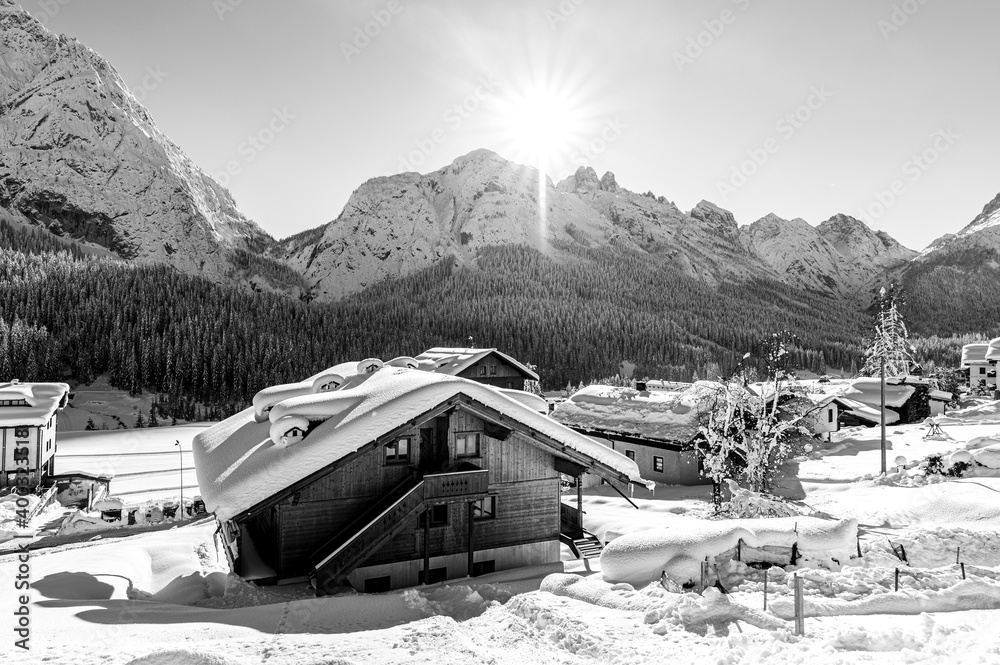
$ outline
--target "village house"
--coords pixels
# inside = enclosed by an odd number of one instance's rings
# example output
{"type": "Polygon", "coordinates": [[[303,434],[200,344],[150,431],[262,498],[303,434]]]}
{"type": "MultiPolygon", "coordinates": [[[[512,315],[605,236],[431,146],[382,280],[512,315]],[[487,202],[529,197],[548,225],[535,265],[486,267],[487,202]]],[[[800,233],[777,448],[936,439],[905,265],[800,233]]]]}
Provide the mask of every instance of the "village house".
{"type": "Polygon", "coordinates": [[[193,447],[199,485],[206,505],[220,523],[220,538],[237,572],[247,578],[274,582],[310,579],[320,595],[346,583],[363,592],[374,592],[560,560],[560,544],[584,535],[580,495],[575,504],[562,502],[561,475],[579,478],[589,472],[620,486],[644,482],[635,462],[548,418],[543,398],[417,367],[413,358],[399,358],[384,364],[377,360],[341,364],[302,382],[265,389],[254,398],[254,406],[198,434],[193,447]]]}
{"type": "Polygon", "coordinates": [[[56,412],[66,406],[70,386],[63,383],[24,383],[15,379],[6,383],[0,383],[0,460],[0,488],[26,487],[33,489],[42,484],[53,474],[56,449],[56,412]]]}
{"type": "MultiPolygon", "coordinates": [[[[942,415],[946,412],[947,403],[953,399],[952,393],[935,389],[933,381],[917,376],[886,377],[885,384],[885,421],[886,425],[920,423],[929,416],[942,415]]],[[[848,381],[837,381],[826,384],[824,394],[837,409],[838,430],[840,426],[879,426],[883,417],[881,407],[881,380],[877,377],[861,377],[848,381]]]]}
{"type": "MultiPolygon", "coordinates": [[[[680,389],[654,390],[640,390],[624,387],[593,385],[581,389],[555,407],[551,414],[553,419],[596,440],[635,461],[643,478],[662,484],[696,485],[710,482],[700,474],[699,459],[693,443],[699,434],[697,391],[689,384],[677,384],[680,389]]],[[[599,483],[600,479],[588,478],[588,484],[599,483]]]]}
{"type": "Polygon", "coordinates": [[[986,360],[989,364],[989,369],[987,373],[987,384],[996,390],[1000,385],[997,379],[997,369],[1000,362],[1000,337],[990,340],[985,356],[986,360]]]}
{"type": "Polygon", "coordinates": [[[456,376],[504,389],[527,390],[530,386],[538,387],[539,376],[532,368],[493,348],[454,348],[434,347],[414,357],[420,369],[456,376]]]}
{"type": "Polygon", "coordinates": [[[1000,359],[1000,337],[990,342],[976,343],[963,346],[961,360],[961,368],[967,375],[967,384],[971,389],[978,386],[997,387],[997,378],[996,371],[997,363],[1000,359]],[[993,358],[989,357],[992,348],[993,358]]]}

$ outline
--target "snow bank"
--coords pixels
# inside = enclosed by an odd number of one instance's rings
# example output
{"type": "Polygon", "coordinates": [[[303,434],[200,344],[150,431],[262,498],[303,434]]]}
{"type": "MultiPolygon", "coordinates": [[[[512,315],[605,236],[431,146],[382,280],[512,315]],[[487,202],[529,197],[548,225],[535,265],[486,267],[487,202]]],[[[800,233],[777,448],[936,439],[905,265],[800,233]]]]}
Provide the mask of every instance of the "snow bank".
{"type": "Polygon", "coordinates": [[[142,535],[130,540],[104,543],[87,547],[84,557],[79,550],[66,550],[49,553],[37,552],[32,560],[33,589],[43,598],[58,600],[89,600],[134,599],[186,605],[214,596],[222,596],[225,590],[228,566],[220,560],[214,544],[214,524],[142,535]]]}
{"type": "MultiPolygon", "coordinates": [[[[347,377],[336,391],[293,396],[273,402],[274,395],[295,393],[298,388],[268,393],[267,399],[255,399],[256,405],[198,434],[192,442],[198,481],[207,509],[225,521],[316,471],[331,464],[461,394],[590,458],[595,470],[611,471],[643,484],[637,465],[621,454],[574,431],[493,387],[450,375],[406,368],[386,367],[365,375],[351,375],[347,363],[327,370],[347,377]],[[271,436],[289,431],[285,428],[271,429],[288,417],[305,418],[312,426],[307,435],[292,445],[279,445],[271,436]],[[268,421],[261,422],[261,409],[269,409],[268,421]]],[[[314,377],[293,386],[312,386],[314,377]]]]}
{"type": "Polygon", "coordinates": [[[608,543],[601,554],[601,564],[605,580],[643,584],[658,578],[662,572],[677,581],[685,582],[699,579],[701,562],[707,557],[712,558],[736,547],[739,541],[752,548],[797,546],[801,555],[816,559],[837,559],[845,562],[856,547],[857,521],[853,519],[831,521],[808,517],[753,520],[731,520],[709,521],[691,519],[675,520],[668,529],[654,529],[626,534],[608,543]]]}
{"type": "MultiPolygon", "coordinates": [[[[922,591],[906,590],[901,586],[900,591],[868,596],[857,600],[847,601],[835,598],[820,598],[808,596],[804,597],[804,612],[806,617],[853,615],[894,614],[919,614],[925,612],[941,612],[971,610],[1000,609],[1000,586],[994,581],[965,579],[949,588],[938,591],[922,591]]],[[[787,598],[779,598],[772,600],[768,607],[777,616],[787,619],[794,618],[794,600],[787,598]]]]}

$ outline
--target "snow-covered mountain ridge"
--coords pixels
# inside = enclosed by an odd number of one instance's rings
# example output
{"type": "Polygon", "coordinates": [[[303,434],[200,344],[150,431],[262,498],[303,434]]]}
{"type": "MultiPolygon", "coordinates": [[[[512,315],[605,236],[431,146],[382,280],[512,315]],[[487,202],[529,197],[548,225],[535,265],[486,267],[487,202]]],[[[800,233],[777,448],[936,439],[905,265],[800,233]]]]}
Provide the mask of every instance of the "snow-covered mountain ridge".
{"type": "Polygon", "coordinates": [[[186,272],[221,279],[232,271],[227,249],[261,249],[273,241],[239,210],[229,193],[204,173],[157,126],[108,61],[70,37],[54,35],[11,0],[0,0],[0,212],[8,219],[44,226],[54,233],[106,247],[124,258],[169,263],[186,272]]]}
{"type": "Polygon", "coordinates": [[[515,164],[488,150],[476,150],[432,174],[407,173],[369,180],[355,190],[340,216],[330,224],[282,241],[280,258],[302,273],[318,299],[332,300],[357,292],[387,277],[408,274],[452,255],[458,264],[472,264],[483,247],[524,243],[550,256],[572,261],[577,249],[611,246],[656,255],[689,276],[711,284],[765,277],[835,296],[852,296],[872,285],[885,271],[897,267],[917,255],[883,233],[873,232],[860,221],[839,214],[815,228],[802,220],[785,220],[773,215],[741,228],[731,213],[705,200],[686,213],[662,196],[635,193],[619,185],[611,171],[600,177],[588,166],[556,184],[547,178],[542,194],[536,169],[515,164]]]}

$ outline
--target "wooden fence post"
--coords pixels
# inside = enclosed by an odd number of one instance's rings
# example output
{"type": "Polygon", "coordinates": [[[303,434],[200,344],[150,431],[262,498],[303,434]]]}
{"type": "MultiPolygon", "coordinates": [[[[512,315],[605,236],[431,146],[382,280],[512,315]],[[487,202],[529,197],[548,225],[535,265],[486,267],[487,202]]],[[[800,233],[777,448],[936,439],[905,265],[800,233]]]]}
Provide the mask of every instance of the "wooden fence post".
{"type": "Polygon", "coordinates": [[[894,574],[895,580],[895,591],[898,592],[899,588],[899,567],[895,568],[895,576],[894,574]]]}
{"type": "Polygon", "coordinates": [[[764,593],[763,610],[766,611],[767,609],[767,595],[768,575],[768,571],[766,568],[764,571],[764,593]]]}
{"type": "Polygon", "coordinates": [[[795,619],[795,634],[799,636],[804,636],[804,604],[802,580],[796,572],[794,579],[794,597],[795,619]]]}

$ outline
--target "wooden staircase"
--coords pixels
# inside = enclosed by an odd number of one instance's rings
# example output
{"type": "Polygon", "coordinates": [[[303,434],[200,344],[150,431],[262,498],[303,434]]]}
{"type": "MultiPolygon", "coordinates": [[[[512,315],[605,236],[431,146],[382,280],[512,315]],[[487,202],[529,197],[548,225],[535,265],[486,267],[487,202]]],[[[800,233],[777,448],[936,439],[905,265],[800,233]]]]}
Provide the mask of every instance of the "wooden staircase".
{"type": "Polygon", "coordinates": [[[593,534],[585,530],[582,526],[582,515],[576,510],[564,503],[560,503],[561,512],[560,529],[560,540],[569,547],[575,556],[582,559],[598,558],[602,552],[603,546],[600,540],[593,534]]]}
{"type": "Polygon", "coordinates": [[[575,550],[578,557],[584,559],[599,558],[603,549],[601,541],[594,534],[584,533],[582,537],[573,539],[571,549],[575,550]]]}
{"type": "Polygon", "coordinates": [[[343,583],[347,576],[401,530],[410,519],[437,503],[466,502],[484,498],[488,490],[488,471],[465,463],[439,473],[427,474],[420,478],[415,474],[403,481],[382,499],[355,519],[313,553],[314,571],[310,574],[318,593],[322,594],[343,583]]]}
{"type": "Polygon", "coordinates": [[[311,575],[315,579],[317,591],[322,593],[341,583],[360,564],[404,527],[408,519],[424,510],[424,481],[421,480],[396,499],[392,494],[364,513],[318,551],[327,553],[319,557],[311,575]]]}

